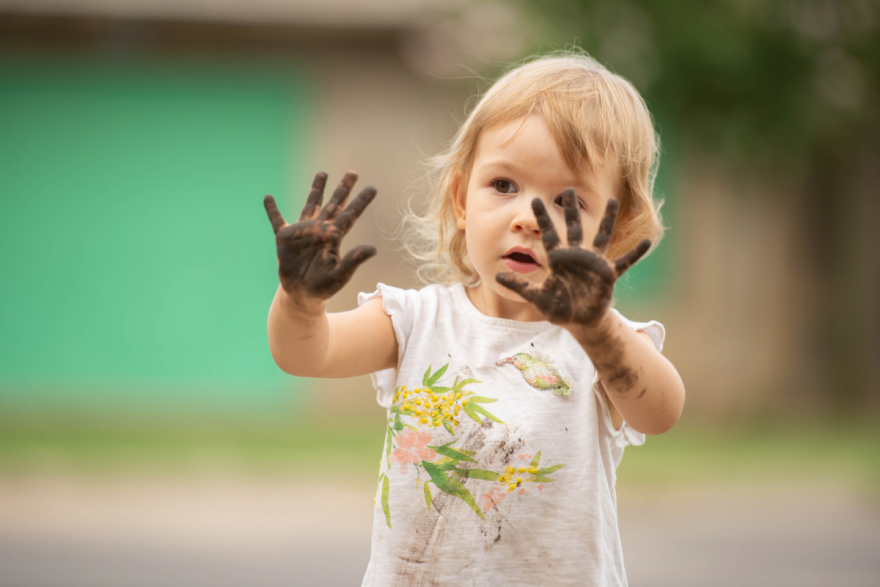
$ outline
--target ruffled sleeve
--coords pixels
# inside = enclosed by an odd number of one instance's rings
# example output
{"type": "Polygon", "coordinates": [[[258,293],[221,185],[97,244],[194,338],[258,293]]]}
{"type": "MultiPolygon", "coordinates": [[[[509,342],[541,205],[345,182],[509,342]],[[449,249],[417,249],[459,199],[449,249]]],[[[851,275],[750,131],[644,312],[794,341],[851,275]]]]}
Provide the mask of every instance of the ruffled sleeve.
{"type": "MultiPolygon", "coordinates": [[[[377,297],[382,297],[384,311],[391,317],[393,328],[398,344],[398,368],[401,363],[412,328],[411,296],[413,292],[379,283],[375,291],[371,293],[362,292],[358,294],[358,307],[377,297]]],[[[377,401],[381,407],[391,408],[397,375],[397,367],[374,372],[370,374],[373,385],[377,392],[377,401]]]]}
{"type": "MultiPolygon", "coordinates": [[[[616,445],[621,448],[631,445],[640,446],[645,443],[646,435],[633,429],[624,421],[619,430],[614,428],[611,418],[607,396],[599,380],[598,372],[594,372],[593,389],[596,394],[602,409],[604,422],[616,445]]],[[[654,320],[647,322],[636,322],[628,319],[615,309],[612,309],[626,325],[636,331],[643,331],[648,334],[658,351],[662,352],[665,336],[665,327],[660,323],[654,320]]]]}

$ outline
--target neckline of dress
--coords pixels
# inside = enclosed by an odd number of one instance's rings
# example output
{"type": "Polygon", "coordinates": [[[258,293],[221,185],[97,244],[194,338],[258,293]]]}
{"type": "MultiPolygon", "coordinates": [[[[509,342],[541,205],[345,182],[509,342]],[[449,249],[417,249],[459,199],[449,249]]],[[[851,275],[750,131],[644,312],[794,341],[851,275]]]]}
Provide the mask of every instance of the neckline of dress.
{"type": "Polygon", "coordinates": [[[454,285],[449,288],[453,295],[468,315],[479,322],[496,326],[518,330],[537,332],[546,330],[554,325],[548,321],[538,321],[530,322],[499,318],[487,315],[481,312],[472,302],[468,296],[464,285],[460,283],[454,285]]]}

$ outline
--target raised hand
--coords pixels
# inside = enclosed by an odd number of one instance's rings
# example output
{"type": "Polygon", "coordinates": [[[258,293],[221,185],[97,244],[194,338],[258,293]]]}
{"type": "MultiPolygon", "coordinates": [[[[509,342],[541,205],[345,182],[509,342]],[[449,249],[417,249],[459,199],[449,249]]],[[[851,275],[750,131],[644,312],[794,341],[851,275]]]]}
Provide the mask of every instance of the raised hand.
{"type": "Polygon", "coordinates": [[[339,250],[342,239],[376,195],[376,190],[370,186],[366,188],[343,210],[345,202],[357,179],[357,173],[347,172],[325,206],[321,209],[327,173],[316,173],[311,190],[298,222],[292,225],[285,222],[271,194],[265,197],[264,204],[275,234],[278,258],[280,282],[284,290],[297,300],[303,296],[324,300],[328,299],[345,285],[359,265],[376,254],[374,246],[364,245],[354,248],[341,258],[339,250]]]}
{"type": "Polygon", "coordinates": [[[561,325],[575,324],[587,327],[595,326],[606,314],[611,302],[614,284],[618,278],[650,249],[650,240],[646,239],[612,262],[605,256],[612,236],[620,203],[615,198],[608,201],[604,216],[590,250],[582,246],[583,233],[574,190],[569,188],[563,192],[563,202],[567,232],[568,247],[560,247],[560,240],[542,201],[537,198],[531,203],[548,257],[550,274],[539,284],[529,282],[512,272],[504,272],[496,274],[496,280],[533,304],[549,322],[561,325]]]}

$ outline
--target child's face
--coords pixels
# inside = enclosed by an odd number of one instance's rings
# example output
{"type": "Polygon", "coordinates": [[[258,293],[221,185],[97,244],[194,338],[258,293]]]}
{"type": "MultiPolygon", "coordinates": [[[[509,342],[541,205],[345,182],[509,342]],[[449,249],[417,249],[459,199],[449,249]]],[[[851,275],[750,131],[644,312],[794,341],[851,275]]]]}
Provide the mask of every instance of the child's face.
{"type": "Polygon", "coordinates": [[[531,205],[533,198],[542,199],[565,247],[566,235],[561,193],[567,187],[575,188],[579,203],[585,246],[590,246],[602,219],[607,201],[616,195],[618,177],[614,168],[606,165],[585,166],[579,177],[566,164],[547,125],[541,116],[531,116],[486,130],[478,140],[474,162],[466,189],[459,189],[456,197],[457,227],[464,229],[469,256],[482,281],[474,292],[478,307],[485,313],[522,320],[540,320],[538,312],[517,294],[497,283],[494,276],[499,272],[514,271],[526,279],[539,283],[548,275],[547,256],[531,205]]]}

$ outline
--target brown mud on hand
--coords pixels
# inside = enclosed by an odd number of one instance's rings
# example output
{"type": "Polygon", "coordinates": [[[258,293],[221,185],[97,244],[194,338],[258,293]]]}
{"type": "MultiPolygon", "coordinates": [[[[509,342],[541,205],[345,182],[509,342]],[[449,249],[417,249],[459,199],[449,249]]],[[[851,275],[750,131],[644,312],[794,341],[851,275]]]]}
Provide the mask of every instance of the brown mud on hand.
{"type": "Polygon", "coordinates": [[[602,223],[594,240],[592,250],[582,247],[582,230],[574,190],[568,187],[562,194],[567,231],[567,246],[561,246],[561,241],[542,201],[536,198],[532,205],[548,257],[550,273],[541,284],[533,284],[511,272],[503,272],[496,275],[496,280],[532,303],[548,321],[558,325],[575,324],[587,327],[594,326],[603,318],[610,307],[614,284],[620,276],[650,249],[650,241],[646,239],[613,262],[605,256],[611,240],[620,203],[614,199],[609,200],[602,223]]]}
{"type": "Polygon", "coordinates": [[[343,210],[344,205],[357,179],[357,173],[347,172],[325,206],[321,208],[327,177],[325,173],[316,173],[311,190],[298,222],[289,225],[284,219],[271,195],[265,196],[264,205],[275,234],[279,268],[279,279],[284,290],[296,299],[303,296],[325,300],[330,298],[348,282],[358,266],[376,254],[374,246],[364,245],[354,248],[341,258],[340,242],[376,195],[375,187],[367,187],[343,210]]]}
{"type": "MultiPolygon", "coordinates": [[[[536,198],[532,205],[548,257],[550,273],[541,284],[533,284],[511,272],[503,272],[496,275],[496,280],[534,305],[548,321],[558,325],[583,327],[592,332],[609,311],[615,282],[650,249],[651,243],[647,238],[612,262],[605,255],[611,242],[620,203],[615,199],[609,200],[601,223],[590,250],[582,246],[582,230],[574,190],[568,187],[562,195],[567,231],[567,246],[563,247],[555,228],[541,200],[536,198]]],[[[638,382],[638,372],[622,366],[623,344],[617,333],[613,332],[590,345],[589,356],[599,372],[609,374],[605,381],[616,391],[628,391],[638,382]]]]}

